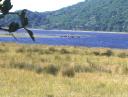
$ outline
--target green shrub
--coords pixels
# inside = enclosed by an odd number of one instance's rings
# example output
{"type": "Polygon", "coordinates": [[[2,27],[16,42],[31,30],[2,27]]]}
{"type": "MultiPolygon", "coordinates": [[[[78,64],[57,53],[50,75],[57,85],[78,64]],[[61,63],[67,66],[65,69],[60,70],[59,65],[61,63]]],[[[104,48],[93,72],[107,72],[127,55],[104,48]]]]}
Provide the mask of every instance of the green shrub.
{"type": "Polygon", "coordinates": [[[47,95],[47,97],[54,97],[54,95],[47,95]]]}
{"type": "Polygon", "coordinates": [[[49,74],[56,75],[57,75],[58,71],[59,71],[59,67],[58,67],[55,65],[49,65],[43,68],[43,70],[44,72],[49,74]]]}
{"type": "Polygon", "coordinates": [[[32,64],[20,63],[11,63],[10,66],[12,68],[22,69],[29,70],[34,70],[34,67],[36,67],[32,64]]]}
{"type": "Polygon", "coordinates": [[[64,48],[60,50],[60,53],[65,54],[69,54],[70,53],[66,48],[65,50],[64,48]]]}
{"type": "Polygon", "coordinates": [[[56,52],[58,50],[54,47],[50,47],[49,50],[49,51],[53,52],[56,52]]]}
{"type": "Polygon", "coordinates": [[[102,55],[107,56],[109,57],[113,55],[113,54],[112,50],[108,50],[104,53],[102,53],[102,55]]]}
{"type": "Polygon", "coordinates": [[[41,66],[37,65],[30,64],[24,63],[9,63],[11,64],[3,65],[1,66],[4,68],[10,68],[19,69],[32,71],[38,73],[39,73],[43,72],[43,68],[41,66]]]}
{"type": "Polygon", "coordinates": [[[43,72],[43,68],[41,66],[37,66],[35,69],[35,72],[39,74],[43,72]]]}
{"type": "Polygon", "coordinates": [[[8,52],[8,49],[4,49],[0,48],[0,53],[3,53],[8,52]]]}
{"type": "Polygon", "coordinates": [[[22,53],[26,51],[22,48],[20,48],[15,51],[18,53],[22,53]]]}
{"type": "Polygon", "coordinates": [[[44,53],[47,54],[53,54],[53,52],[48,50],[45,50],[44,53]]]}
{"type": "Polygon", "coordinates": [[[121,53],[117,56],[121,58],[126,58],[127,56],[127,54],[125,53],[121,53]]]}
{"type": "Polygon", "coordinates": [[[94,51],[93,54],[97,56],[101,55],[100,54],[100,52],[96,51],[94,51]]]}
{"type": "Polygon", "coordinates": [[[54,65],[49,65],[45,67],[42,67],[38,65],[29,64],[23,63],[17,63],[15,64],[10,64],[9,63],[8,68],[13,68],[26,70],[33,71],[39,74],[43,72],[46,73],[54,75],[58,75],[57,74],[59,70],[59,67],[58,67],[54,65]]]}
{"type": "Polygon", "coordinates": [[[73,77],[75,76],[75,71],[73,66],[69,65],[65,65],[62,67],[62,71],[61,69],[62,76],[73,77]]]}

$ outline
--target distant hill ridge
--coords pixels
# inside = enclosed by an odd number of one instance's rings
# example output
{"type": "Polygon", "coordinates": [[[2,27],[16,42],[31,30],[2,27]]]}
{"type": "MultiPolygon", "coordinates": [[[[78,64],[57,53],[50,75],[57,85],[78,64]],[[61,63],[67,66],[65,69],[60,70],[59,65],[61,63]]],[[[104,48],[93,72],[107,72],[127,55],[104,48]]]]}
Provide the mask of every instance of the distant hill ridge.
{"type": "MultiPolygon", "coordinates": [[[[38,12],[34,12],[28,11],[29,23],[29,25],[27,26],[34,28],[50,29],[54,29],[61,30],[59,29],[70,30],[86,30],[105,31],[115,31],[124,32],[128,32],[128,0],[86,0],[83,2],[81,2],[75,5],[61,9],[56,11],[48,12],[44,12],[40,13],[38,12]]],[[[8,16],[3,20],[0,20],[0,24],[9,23],[13,20],[14,20],[14,16],[13,15],[10,19],[8,16]]],[[[15,21],[19,21],[17,17],[15,20],[15,21]]]]}

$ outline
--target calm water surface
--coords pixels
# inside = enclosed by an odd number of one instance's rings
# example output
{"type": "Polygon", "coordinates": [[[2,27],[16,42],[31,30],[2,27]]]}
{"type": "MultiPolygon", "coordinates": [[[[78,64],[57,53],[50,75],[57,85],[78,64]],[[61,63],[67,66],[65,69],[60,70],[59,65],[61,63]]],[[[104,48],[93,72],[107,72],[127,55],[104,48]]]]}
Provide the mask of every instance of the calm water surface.
{"type": "MultiPolygon", "coordinates": [[[[42,44],[55,45],[63,45],[78,46],[95,47],[104,47],[115,48],[128,49],[128,34],[124,34],[108,33],[104,33],[100,32],[102,33],[92,32],[76,32],[60,31],[51,31],[37,30],[33,30],[34,34],[34,35],[39,36],[48,36],[46,37],[40,37],[36,38],[36,41],[34,42],[29,38],[18,38],[18,41],[16,40],[12,37],[0,37],[0,42],[9,42],[26,43],[42,44]],[[71,37],[74,36],[76,37],[71,37]]],[[[23,31],[19,31],[18,33],[23,33],[23,31]]]]}

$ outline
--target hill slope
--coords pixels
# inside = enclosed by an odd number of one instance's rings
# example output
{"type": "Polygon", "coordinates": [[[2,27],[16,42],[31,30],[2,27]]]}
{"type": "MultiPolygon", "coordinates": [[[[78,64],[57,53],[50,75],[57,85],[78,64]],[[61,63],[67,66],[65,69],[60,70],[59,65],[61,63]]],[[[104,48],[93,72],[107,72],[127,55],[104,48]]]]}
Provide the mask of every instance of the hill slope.
{"type": "MultiPolygon", "coordinates": [[[[30,19],[29,27],[39,28],[48,29],[57,29],[76,30],[93,30],[112,31],[128,31],[128,5],[127,7],[128,1],[126,0],[87,0],[85,1],[72,6],[65,8],[56,11],[50,12],[41,13],[28,11],[28,15],[30,19]]],[[[8,20],[7,18],[6,21],[8,20]]]]}
{"type": "Polygon", "coordinates": [[[128,1],[124,0],[86,0],[86,1],[70,7],[62,9],[58,11],[52,13],[52,15],[47,16],[47,20],[49,20],[49,22],[46,27],[46,25],[44,25],[44,28],[57,29],[74,29],[91,30],[97,30],[114,31],[128,31],[128,27],[127,29],[128,23],[128,5],[127,7],[128,1]]]}

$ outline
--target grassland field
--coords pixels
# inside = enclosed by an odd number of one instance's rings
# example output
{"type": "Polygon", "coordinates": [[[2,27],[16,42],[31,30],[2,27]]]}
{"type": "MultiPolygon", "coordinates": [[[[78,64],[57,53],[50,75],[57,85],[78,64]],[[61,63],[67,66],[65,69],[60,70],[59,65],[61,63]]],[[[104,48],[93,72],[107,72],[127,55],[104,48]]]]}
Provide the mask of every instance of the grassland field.
{"type": "Polygon", "coordinates": [[[49,46],[45,45],[27,44],[4,43],[0,43],[0,97],[128,97],[128,50],[115,49],[105,48],[90,48],[83,47],[61,46],[49,46]]]}

